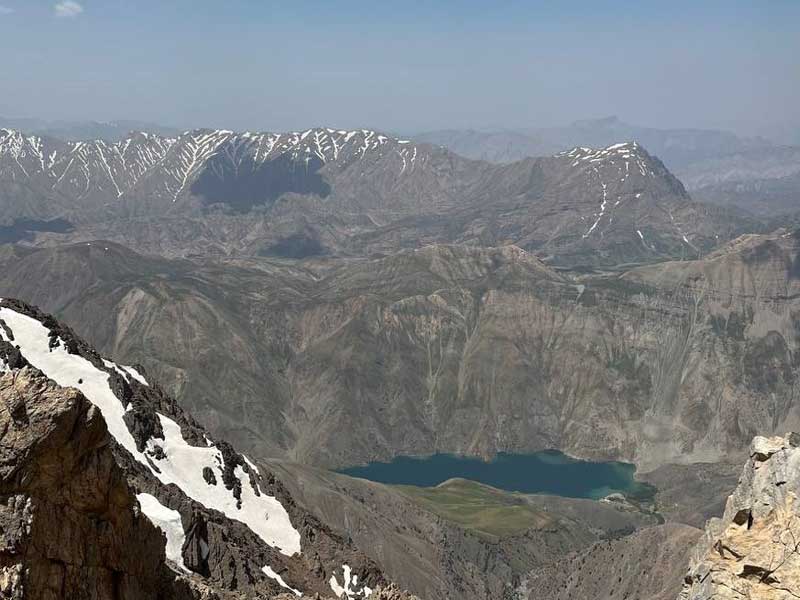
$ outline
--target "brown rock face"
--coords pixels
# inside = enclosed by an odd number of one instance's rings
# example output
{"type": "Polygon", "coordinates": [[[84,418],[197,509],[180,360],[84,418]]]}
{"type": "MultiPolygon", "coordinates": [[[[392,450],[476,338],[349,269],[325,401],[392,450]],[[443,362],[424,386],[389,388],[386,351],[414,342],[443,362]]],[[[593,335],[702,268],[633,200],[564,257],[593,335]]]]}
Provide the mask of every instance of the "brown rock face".
{"type": "Polygon", "coordinates": [[[738,472],[752,437],[800,429],[800,406],[796,392],[800,366],[795,357],[800,323],[800,278],[793,275],[800,235],[746,236],[703,260],[662,263],[619,273],[573,277],[549,269],[534,257],[511,247],[480,249],[461,246],[433,246],[376,260],[326,262],[306,267],[262,262],[196,263],[145,258],[118,246],[75,246],[31,251],[0,249],[0,295],[18,295],[55,310],[102,351],[130,364],[140,363],[212,432],[253,457],[282,457],[316,466],[339,467],[398,456],[449,452],[484,456],[556,448],[583,458],[627,460],[646,472],[668,463],[733,462],[738,472]]]}
{"type": "Polygon", "coordinates": [[[800,597],[800,471],[800,440],[795,433],[785,437],[755,438],[751,448],[751,457],[744,469],[738,487],[728,500],[723,518],[709,520],[705,535],[695,550],[679,600],[769,599],[780,600],[800,597]]]}
{"type": "Polygon", "coordinates": [[[180,593],[173,574],[164,566],[164,538],[137,509],[138,505],[112,455],[109,436],[100,412],[77,390],[58,387],[34,369],[27,367],[0,377],[0,583],[0,598],[63,599],[122,599],[191,597],[180,593]]]}
{"type": "Polygon", "coordinates": [[[339,592],[351,599],[364,597],[387,583],[376,563],[301,507],[270,471],[255,466],[225,441],[214,441],[153,382],[149,384],[140,373],[126,378],[124,369],[104,359],[69,329],[30,305],[7,298],[1,300],[4,318],[0,320],[0,417],[0,503],[8,507],[0,513],[0,534],[6,543],[0,547],[0,587],[8,597],[58,598],[226,598],[269,599],[291,587],[309,595],[331,596],[339,588],[332,581],[344,581],[339,592]],[[274,504],[256,509],[251,498],[267,495],[286,510],[286,519],[300,539],[300,547],[287,554],[257,534],[257,512],[270,519],[274,504]],[[164,422],[178,429],[170,437],[182,448],[215,446],[214,468],[199,464],[171,466],[178,475],[168,485],[156,476],[176,451],[166,447],[164,422]],[[178,528],[164,528],[142,500],[145,494],[180,518],[180,547],[165,552],[163,529],[168,535],[178,528]],[[231,519],[197,485],[221,486],[220,493],[248,507],[231,519]],[[37,321],[47,337],[31,335],[32,321],[37,321]],[[147,456],[151,469],[134,453],[152,447],[147,456]],[[133,440],[127,444],[118,427],[126,427],[133,440]],[[61,363],[44,357],[57,350],[61,363]],[[114,412],[117,400],[125,410],[123,415],[114,412]],[[95,386],[83,384],[92,377],[97,377],[95,386]],[[69,370],[83,369],[80,377],[69,370]]]}

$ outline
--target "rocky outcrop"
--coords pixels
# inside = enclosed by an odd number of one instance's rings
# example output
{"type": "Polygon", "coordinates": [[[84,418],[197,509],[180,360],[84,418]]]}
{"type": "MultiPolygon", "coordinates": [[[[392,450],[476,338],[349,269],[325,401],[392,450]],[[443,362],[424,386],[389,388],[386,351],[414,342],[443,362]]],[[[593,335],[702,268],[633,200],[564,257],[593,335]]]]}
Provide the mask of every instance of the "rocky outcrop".
{"type": "Polygon", "coordinates": [[[0,379],[0,556],[0,598],[79,599],[192,598],[179,575],[170,570],[165,563],[163,535],[140,512],[134,495],[113,456],[110,437],[100,411],[77,390],[60,388],[30,366],[17,371],[7,372],[0,379]]]}
{"type": "Polygon", "coordinates": [[[800,470],[800,435],[793,433],[783,437],[756,437],[751,446],[750,457],[743,470],[738,487],[729,498],[722,518],[709,520],[703,537],[694,551],[679,600],[720,600],[733,599],[786,600],[800,597],[800,470]]]}
{"type": "Polygon", "coordinates": [[[281,593],[362,600],[388,583],[376,563],[298,504],[275,475],[205,431],[153,382],[148,381],[140,368],[122,366],[104,358],[69,329],[37,309],[17,300],[1,299],[0,304],[0,437],[0,536],[0,597],[101,599],[174,598],[272,598],[281,593]]]}

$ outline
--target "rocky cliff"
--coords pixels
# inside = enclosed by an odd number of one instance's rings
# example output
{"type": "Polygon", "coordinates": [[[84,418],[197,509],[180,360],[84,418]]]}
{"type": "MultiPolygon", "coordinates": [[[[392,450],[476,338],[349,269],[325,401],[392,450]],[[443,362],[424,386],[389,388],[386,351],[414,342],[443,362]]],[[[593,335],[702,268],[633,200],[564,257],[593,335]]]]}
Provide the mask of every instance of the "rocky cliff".
{"type": "Polygon", "coordinates": [[[2,442],[0,467],[0,598],[93,598],[194,598],[182,576],[167,567],[162,534],[141,512],[135,497],[113,456],[108,431],[99,410],[77,390],[58,386],[31,367],[25,366],[0,377],[0,435],[2,442]]]}
{"type": "Polygon", "coordinates": [[[786,600],[800,597],[800,506],[797,499],[800,494],[800,434],[790,434],[785,437],[756,437],[751,445],[750,456],[742,472],[738,487],[729,498],[722,518],[709,520],[704,535],[692,554],[690,565],[679,600],[712,600],[743,599],[786,600]]]}
{"type": "Polygon", "coordinates": [[[56,320],[21,302],[4,298],[0,303],[0,577],[0,598],[136,599],[141,598],[272,598],[285,593],[355,600],[373,596],[396,598],[398,591],[380,592],[388,583],[376,564],[298,505],[276,476],[203,430],[138,368],[123,366],[104,358],[56,320]]]}

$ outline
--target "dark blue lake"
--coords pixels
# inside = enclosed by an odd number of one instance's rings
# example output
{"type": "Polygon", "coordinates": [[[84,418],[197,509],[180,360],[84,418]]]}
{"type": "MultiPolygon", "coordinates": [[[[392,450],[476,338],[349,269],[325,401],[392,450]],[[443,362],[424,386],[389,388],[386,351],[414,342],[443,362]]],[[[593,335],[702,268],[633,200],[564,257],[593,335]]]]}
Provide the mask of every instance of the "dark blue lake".
{"type": "Polygon", "coordinates": [[[340,473],[381,483],[432,487],[453,478],[461,478],[475,481],[503,490],[527,493],[541,493],[568,497],[598,499],[614,492],[620,492],[633,499],[646,500],[652,498],[655,490],[652,486],[634,480],[635,466],[627,463],[615,462],[592,462],[573,459],[557,451],[543,451],[531,454],[498,454],[494,460],[486,462],[477,458],[440,454],[422,458],[400,457],[389,463],[375,463],[343,469],[340,473]]]}

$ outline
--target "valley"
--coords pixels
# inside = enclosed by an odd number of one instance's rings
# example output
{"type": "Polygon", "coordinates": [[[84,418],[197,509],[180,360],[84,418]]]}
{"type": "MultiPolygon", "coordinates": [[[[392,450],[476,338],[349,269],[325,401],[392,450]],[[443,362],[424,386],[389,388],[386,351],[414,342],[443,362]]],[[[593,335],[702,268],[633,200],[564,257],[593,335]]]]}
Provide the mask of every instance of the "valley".
{"type": "Polygon", "coordinates": [[[0,0],[0,498],[0,600],[799,600],[800,583],[800,2],[792,2],[376,2],[114,2],[91,0],[0,0]]]}
{"type": "MultiPolygon", "coordinates": [[[[324,565],[272,558],[290,589],[324,589],[326,579],[351,573],[326,562],[344,556],[372,583],[392,582],[422,598],[545,599],[600,593],[586,573],[606,573],[618,583],[601,593],[675,598],[684,572],[678,558],[697,540],[707,519],[721,513],[754,437],[800,429],[797,266],[800,238],[791,228],[771,228],[750,215],[696,202],[663,163],[636,142],[568,149],[551,156],[498,165],[466,159],[443,149],[366,130],[317,129],[289,134],[255,134],[203,129],[169,137],[140,133],[111,142],[62,142],[5,131],[0,152],[0,212],[8,224],[0,255],[0,297],[24,299],[61,319],[100,353],[139,368],[203,427],[210,439],[225,439],[272,475],[294,519],[323,524],[331,541],[315,547],[324,565]],[[617,575],[615,557],[628,554],[670,564],[643,580],[633,568],[617,575]],[[563,564],[576,574],[564,579],[563,564]]],[[[239,543],[235,571],[191,561],[223,588],[254,568],[245,558],[251,541],[239,543]]],[[[140,473],[131,480],[143,490],[153,486],[140,473]]],[[[176,510],[186,510],[170,495],[157,496],[176,510]]],[[[260,590],[261,580],[248,576],[250,590],[260,590]]]]}

